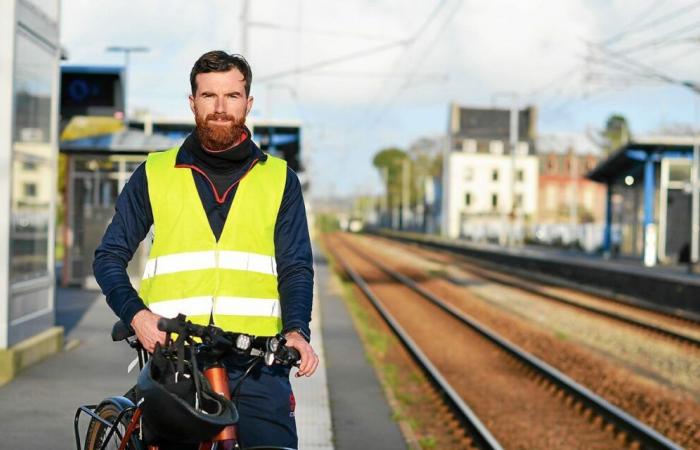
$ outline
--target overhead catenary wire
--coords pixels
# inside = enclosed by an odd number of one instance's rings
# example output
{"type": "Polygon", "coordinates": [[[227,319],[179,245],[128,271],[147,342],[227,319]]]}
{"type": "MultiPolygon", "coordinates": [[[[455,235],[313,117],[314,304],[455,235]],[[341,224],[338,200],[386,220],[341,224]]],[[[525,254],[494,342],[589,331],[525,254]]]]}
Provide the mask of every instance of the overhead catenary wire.
{"type": "Polygon", "coordinates": [[[627,54],[651,48],[656,48],[667,43],[679,40],[678,35],[692,31],[697,31],[700,27],[700,20],[685,25],[680,28],[672,30],[661,35],[633,45],[615,50],[620,53],[627,54]]]}
{"type": "Polygon", "coordinates": [[[599,45],[603,45],[605,46],[610,45],[623,39],[627,36],[638,33],[641,31],[646,31],[657,26],[670,21],[678,17],[686,14],[696,9],[700,8],[700,1],[695,1],[693,2],[650,21],[640,23],[626,30],[620,32],[600,42],[599,45]]]}
{"type": "MultiPolygon", "coordinates": [[[[383,104],[378,113],[374,115],[370,122],[370,126],[376,126],[380,121],[382,117],[390,107],[411,84],[417,75],[417,71],[410,73],[399,88],[389,100],[383,104]]],[[[421,62],[430,50],[432,50],[435,43],[448,28],[448,24],[451,22],[462,5],[462,0],[457,0],[454,5],[453,9],[449,13],[436,34],[416,59],[421,62]]]]}

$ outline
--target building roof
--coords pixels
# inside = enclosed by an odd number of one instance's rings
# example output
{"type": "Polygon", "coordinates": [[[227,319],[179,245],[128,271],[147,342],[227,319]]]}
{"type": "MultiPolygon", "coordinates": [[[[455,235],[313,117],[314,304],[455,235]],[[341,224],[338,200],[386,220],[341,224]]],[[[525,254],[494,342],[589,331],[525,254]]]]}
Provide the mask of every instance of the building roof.
{"type": "Polygon", "coordinates": [[[564,154],[569,152],[570,150],[579,155],[600,155],[602,151],[601,147],[591,139],[588,135],[581,133],[567,133],[561,132],[559,133],[551,133],[539,135],[536,140],[536,145],[538,154],[564,154]]]}
{"type": "Polygon", "coordinates": [[[185,138],[174,138],[170,136],[157,133],[148,135],[142,131],[130,129],[119,131],[115,133],[104,134],[72,140],[65,140],[60,142],[60,151],[66,153],[84,153],[88,154],[92,153],[105,154],[109,153],[118,154],[146,154],[153,151],[162,150],[181,145],[185,138]]]}
{"type": "Polygon", "coordinates": [[[693,149],[692,138],[684,137],[675,137],[671,139],[655,140],[659,138],[638,139],[621,147],[605,160],[601,161],[593,170],[586,175],[591,180],[603,183],[612,183],[626,175],[639,169],[650,156],[657,162],[663,157],[678,157],[687,158],[692,157],[693,149]]]}
{"type": "MultiPolygon", "coordinates": [[[[457,111],[458,117],[457,125],[458,129],[454,131],[456,135],[465,138],[480,140],[501,140],[508,141],[510,132],[510,109],[486,108],[464,107],[460,106],[457,111]]],[[[529,107],[524,109],[519,110],[518,119],[518,140],[523,141],[531,141],[534,137],[534,123],[536,120],[536,113],[534,107],[529,107]]]]}

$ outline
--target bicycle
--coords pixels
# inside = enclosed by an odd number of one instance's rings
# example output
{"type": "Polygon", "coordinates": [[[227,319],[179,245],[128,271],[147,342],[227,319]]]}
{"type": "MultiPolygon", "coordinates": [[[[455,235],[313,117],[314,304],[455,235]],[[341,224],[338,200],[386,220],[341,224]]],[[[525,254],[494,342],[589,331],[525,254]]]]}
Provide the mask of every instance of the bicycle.
{"type": "MultiPolygon", "coordinates": [[[[222,362],[224,358],[235,355],[250,358],[243,376],[232,389],[234,393],[248,375],[261,362],[268,366],[279,364],[286,366],[298,365],[300,355],[296,349],[285,346],[286,339],[280,335],[269,337],[257,337],[243,333],[227,332],[213,325],[203,326],[186,321],[185,315],[172,319],[161,318],[158,323],[158,328],[166,333],[166,344],[163,351],[166,356],[177,355],[180,359],[184,358],[183,346],[185,344],[196,370],[201,360],[201,371],[213,390],[228,400],[232,400],[226,369],[222,362]],[[178,338],[172,339],[173,334],[178,338]]],[[[148,443],[149,439],[144,439],[144,431],[142,403],[134,398],[132,390],[127,395],[107,397],[96,405],[80,405],[76,411],[74,422],[74,430],[77,450],[82,450],[79,429],[80,418],[85,414],[91,417],[85,436],[84,450],[104,450],[111,448],[122,450],[158,450],[158,445],[148,443]]],[[[111,337],[114,342],[126,341],[136,351],[139,368],[141,373],[151,357],[138,340],[133,331],[122,322],[118,320],[113,326],[111,337]]],[[[199,443],[199,450],[239,450],[237,423],[233,422],[225,427],[212,440],[199,443]]]]}

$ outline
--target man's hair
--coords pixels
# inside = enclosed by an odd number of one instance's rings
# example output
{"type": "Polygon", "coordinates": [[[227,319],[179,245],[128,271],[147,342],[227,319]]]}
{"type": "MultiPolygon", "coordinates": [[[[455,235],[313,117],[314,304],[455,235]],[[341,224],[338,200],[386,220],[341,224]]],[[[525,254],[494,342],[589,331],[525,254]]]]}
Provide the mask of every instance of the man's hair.
{"type": "Polygon", "coordinates": [[[191,71],[190,80],[192,95],[196,94],[197,87],[196,78],[197,74],[203,73],[220,72],[226,72],[235,68],[240,71],[245,82],[245,86],[246,96],[249,96],[252,79],[252,71],[246,59],[241,54],[229,54],[220,50],[208,52],[202,55],[195,63],[191,71]]]}

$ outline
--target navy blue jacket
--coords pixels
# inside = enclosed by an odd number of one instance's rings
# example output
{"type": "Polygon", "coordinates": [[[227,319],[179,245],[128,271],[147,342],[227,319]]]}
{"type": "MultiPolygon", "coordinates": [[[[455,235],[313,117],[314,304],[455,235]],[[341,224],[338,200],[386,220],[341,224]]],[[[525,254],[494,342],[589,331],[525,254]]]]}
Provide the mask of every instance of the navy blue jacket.
{"type": "MultiPolygon", "coordinates": [[[[102,241],[96,250],[93,265],[94,274],[111,308],[125,324],[130,324],[134,315],[146,307],[131,284],[126,271],[127,265],[142,240],[146,237],[153,222],[153,217],[148,191],[144,162],[134,172],[117,199],[115,214],[105,233],[102,241]]],[[[278,290],[280,295],[283,326],[284,330],[298,327],[308,334],[312,303],[313,279],[312,254],[300,182],[294,172],[288,168],[285,188],[279,211],[274,234],[275,252],[278,275],[278,290]]],[[[237,183],[222,199],[215,194],[211,179],[202,171],[185,167],[178,170],[190,170],[214,235],[219,238],[237,189],[237,183]]],[[[231,183],[241,178],[256,159],[263,161],[268,157],[250,140],[251,149],[250,154],[231,175],[231,183]]],[[[198,167],[196,158],[187,146],[199,143],[192,133],[178,151],[176,166],[198,167]]]]}

